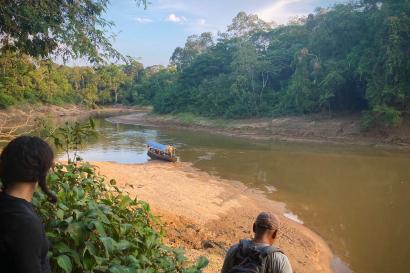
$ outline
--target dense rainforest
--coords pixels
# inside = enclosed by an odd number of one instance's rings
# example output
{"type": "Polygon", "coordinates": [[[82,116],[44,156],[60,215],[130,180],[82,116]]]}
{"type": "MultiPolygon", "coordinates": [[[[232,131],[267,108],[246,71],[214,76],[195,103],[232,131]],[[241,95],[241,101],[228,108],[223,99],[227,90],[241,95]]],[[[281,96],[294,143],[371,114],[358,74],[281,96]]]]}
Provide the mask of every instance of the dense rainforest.
{"type": "Polygon", "coordinates": [[[93,67],[70,67],[56,64],[43,58],[32,58],[20,53],[3,51],[0,57],[0,106],[4,107],[24,101],[35,101],[51,103],[83,103],[90,106],[111,103],[140,104],[152,104],[157,113],[189,112],[212,117],[241,118],[324,112],[359,112],[363,114],[363,124],[367,127],[377,124],[396,125],[410,112],[410,0],[360,0],[334,6],[330,8],[317,8],[315,12],[305,17],[291,19],[287,25],[279,25],[261,20],[258,16],[240,12],[232,21],[225,32],[216,34],[204,33],[188,37],[184,47],[176,48],[170,59],[169,67],[155,66],[145,68],[137,60],[129,59],[122,65],[100,65],[93,67]]]}

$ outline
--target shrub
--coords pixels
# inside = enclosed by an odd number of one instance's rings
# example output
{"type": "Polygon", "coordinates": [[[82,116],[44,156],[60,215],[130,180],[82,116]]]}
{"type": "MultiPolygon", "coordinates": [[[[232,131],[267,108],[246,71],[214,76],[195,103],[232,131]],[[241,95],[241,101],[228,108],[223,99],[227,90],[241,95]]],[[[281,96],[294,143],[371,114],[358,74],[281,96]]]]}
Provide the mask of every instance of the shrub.
{"type": "MultiPolygon", "coordinates": [[[[53,192],[57,193],[58,199],[57,204],[51,204],[42,192],[36,192],[33,199],[33,204],[45,223],[46,233],[51,242],[50,257],[52,272],[59,273],[81,272],[144,273],[164,272],[199,273],[207,264],[207,260],[202,257],[195,264],[188,266],[183,250],[169,248],[162,241],[163,234],[162,226],[158,218],[151,213],[149,205],[142,201],[131,198],[117,187],[113,179],[108,184],[103,176],[96,174],[96,169],[89,164],[75,156],[65,164],[57,163],[48,177],[48,185],[53,192]]],[[[69,155],[69,148],[77,149],[93,125],[91,121],[91,125],[67,124],[61,128],[49,130],[53,136],[54,143],[66,148],[69,155]]]]}
{"type": "Polygon", "coordinates": [[[46,196],[40,192],[36,192],[32,202],[45,223],[47,235],[51,242],[50,257],[52,272],[110,272],[115,273],[124,272],[200,272],[207,262],[204,258],[199,259],[196,264],[190,267],[185,266],[186,260],[182,250],[171,249],[162,243],[163,232],[159,221],[151,212],[148,204],[136,199],[132,199],[115,186],[115,181],[111,180],[109,185],[102,176],[96,175],[95,169],[87,163],[79,161],[66,164],[57,164],[48,178],[48,184],[51,190],[57,193],[58,201],[57,205],[49,203],[46,196]]]}
{"type": "Polygon", "coordinates": [[[8,107],[9,106],[16,104],[16,102],[17,102],[15,98],[9,95],[2,92],[0,92],[0,109],[3,109],[8,107]]]}
{"type": "Polygon", "coordinates": [[[375,126],[382,127],[391,127],[398,126],[402,121],[401,112],[393,108],[386,105],[375,105],[371,111],[364,111],[361,122],[362,127],[365,131],[375,126]]]}

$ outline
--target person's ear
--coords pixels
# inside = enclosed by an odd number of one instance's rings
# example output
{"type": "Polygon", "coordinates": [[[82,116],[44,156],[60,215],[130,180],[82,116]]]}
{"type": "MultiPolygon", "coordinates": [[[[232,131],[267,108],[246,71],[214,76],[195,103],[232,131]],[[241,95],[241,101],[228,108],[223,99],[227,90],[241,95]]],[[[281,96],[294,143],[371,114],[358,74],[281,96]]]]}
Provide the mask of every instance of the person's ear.
{"type": "Polygon", "coordinates": [[[276,239],[278,231],[279,230],[275,230],[272,234],[272,238],[273,240],[276,239]]]}
{"type": "Polygon", "coordinates": [[[253,227],[253,232],[256,233],[256,226],[254,222],[253,227]]]}

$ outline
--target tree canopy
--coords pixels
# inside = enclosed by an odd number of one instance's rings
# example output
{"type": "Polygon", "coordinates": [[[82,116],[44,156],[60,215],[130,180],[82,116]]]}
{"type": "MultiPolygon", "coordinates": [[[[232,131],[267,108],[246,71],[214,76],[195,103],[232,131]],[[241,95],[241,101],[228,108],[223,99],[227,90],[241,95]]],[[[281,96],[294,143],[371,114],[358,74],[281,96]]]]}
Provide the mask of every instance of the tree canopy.
{"type": "MultiPolygon", "coordinates": [[[[91,67],[69,67],[55,64],[49,61],[31,58],[43,50],[31,52],[31,39],[22,39],[26,44],[14,43],[8,48],[3,46],[0,58],[0,106],[4,107],[26,101],[53,103],[75,102],[92,106],[109,103],[152,104],[157,113],[189,112],[212,117],[243,118],[324,112],[328,113],[349,112],[362,113],[364,127],[375,125],[397,125],[410,111],[410,0],[360,0],[334,6],[326,9],[319,8],[304,18],[294,18],[286,25],[278,26],[262,20],[257,16],[240,12],[224,32],[216,36],[208,32],[188,37],[184,46],[176,48],[170,59],[170,65],[166,67],[159,65],[144,68],[142,64],[129,57],[123,65],[107,65],[91,67]]],[[[81,48],[86,44],[73,41],[76,45],[72,54],[89,54],[81,48]]],[[[108,1],[91,2],[103,9],[108,1]]],[[[6,8],[0,7],[3,13],[13,5],[9,4],[6,8]]],[[[50,47],[48,52],[59,49],[50,47]]]]}
{"type": "MultiPolygon", "coordinates": [[[[35,57],[47,57],[51,54],[56,54],[66,60],[69,58],[87,57],[90,62],[97,63],[105,59],[113,58],[118,58],[122,55],[113,48],[110,41],[110,37],[106,35],[108,29],[114,24],[102,17],[110,2],[109,0],[97,0],[93,1],[81,0],[76,1],[68,0],[62,0],[58,1],[52,0],[20,1],[16,0],[0,0],[0,47],[2,52],[17,52],[26,54],[35,57]]],[[[145,0],[135,0],[137,5],[146,4],[145,0]]]]}
{"type": "Polygon", "coordinates": [[[318,8],[313,14],[290,21],[289,25],[275,26],[264,22],[255,15],[248,15],[242,12],[235,17],[225,33],[220,33],[216,42],[207,42],[208,46],[196,51],[191,51],[191,42],[189,37],[184,48],[177,48],[170,62],[175,65],[177,72],[168,72],[167,84],[156,90],[153,102],[156,111],[161,113],[176,112],[191,112],[202,115],[213,116],[223,116],[231,118],[324,112],[362,112],[364,125],[369,126],[373,124],[398,124],[403,116],[410,112],[410,4],[409,0],[385,1],[362,0],[344,4],[339,4],[327,9],[318,8]],[[188,61],[179,56],[186,56],[180,52],[190,52],[188,61]]]}

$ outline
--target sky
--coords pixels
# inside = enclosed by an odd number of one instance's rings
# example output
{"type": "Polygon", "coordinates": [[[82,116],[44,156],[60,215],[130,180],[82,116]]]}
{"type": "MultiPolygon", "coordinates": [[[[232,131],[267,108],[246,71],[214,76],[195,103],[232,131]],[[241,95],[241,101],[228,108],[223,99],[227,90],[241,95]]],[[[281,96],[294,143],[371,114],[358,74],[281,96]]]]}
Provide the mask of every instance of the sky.
{"type": "Polygon", "coordinates": [[[209,31],[216,34],[220,31],[224,31],[234,17],[241,11],[248,13],[256,14],[265,21],[273,21],[279,24],[285,24],[290,17],[307,15],[312,12],[318,7],[328,7],[343,0],[214,0],[151,0],[147,8],[138,7],[135,0],[112,0],[103,18],[113,21],[116,25],[110,30],[117,36],[113,42],[114,47],[124,55],[128,55],[138,59],[146,66],[157,64],[167,65],[174,49],[178,46],[184,46],[187,36],[209,31]]]}

